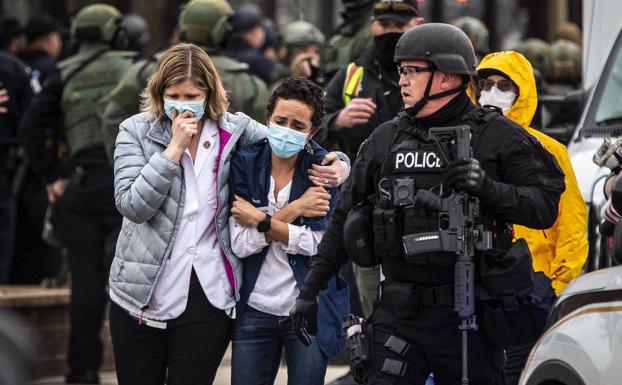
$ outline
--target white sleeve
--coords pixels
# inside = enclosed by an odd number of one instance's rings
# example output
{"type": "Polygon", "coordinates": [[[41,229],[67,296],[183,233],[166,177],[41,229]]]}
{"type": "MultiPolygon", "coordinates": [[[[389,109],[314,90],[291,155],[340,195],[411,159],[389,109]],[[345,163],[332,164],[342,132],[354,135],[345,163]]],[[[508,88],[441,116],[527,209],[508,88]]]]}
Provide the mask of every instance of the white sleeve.
{"type": "Polygon", "coordinates": [[[258,232],[256,228],[244,226],[237,223],[232,216],[229,219],[229,226],[232,250],[238,258],[244,258],[257,253],[267,246],[269,245],[265,240],[264,234],[258,232]]]}
{"type": "Polygon", "coordinates": [[[299,254],[309,256],[317,254],[317,248],[324,234],[324,230],[316,231],[311,230],[308,226],[299,226],[288,224],[289,238],[288,245],[282,245],[285,252],[289,254],[299,254]]]}

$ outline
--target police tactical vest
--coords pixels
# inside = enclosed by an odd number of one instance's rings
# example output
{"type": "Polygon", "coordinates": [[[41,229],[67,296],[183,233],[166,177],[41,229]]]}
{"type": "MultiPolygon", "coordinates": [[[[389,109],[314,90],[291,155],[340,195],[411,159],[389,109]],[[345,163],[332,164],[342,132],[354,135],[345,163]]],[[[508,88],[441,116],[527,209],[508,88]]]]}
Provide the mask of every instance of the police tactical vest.
{"type": "MultiPolygon", "coordinates": [[[[377,204],[373,214],[376,239],[375,246],[378,257],[402,259],[403,255],[402,236],[438,230],[438,212],[413,202],[416,192],[421,189],[440,193],[442,161],[437,153],[435,143],[427,139],[427,131],[410,127],[408,118],[401,114],[394,121],[393,141],[391,147],[382,164],[380,177],[376,187],[377,204]],[[379,224],[381,215],[384,229],[380,229],[379,224]],[[384,238],[378,234],[385,234],[384,238]]],[[[427,255],[426,258],[433,258],[435,262],[444,265],[449,265],[449,258],[438,258],[434,255],[427,255]]],[[[431,261],[426,260],[420,264],[427,264],[431,261]]]]}
{"type": "MultiPolygon", "coordinates": [[[[418,190],[427,190],[439,195],[443,194],[441,183],[443,165],[434,142],[428,138],[427,129],[413,127],[407,114],[402,112],[393,121],[393,139],[390,149],[383,162],[376,188],[376,204],[372,217],[374,225],[375,243],[375,253],[378,258],[388,258],[403,259],[402,236],[406,235],[436,231],[439,227],[438,211],[419,203],[415,205],[413,201],[418,190]]],[[[480,108],[465,116],[464,122],[471,126],[472,137],[471,142],[474,149],[481,133],[494,117],[499,116],[498,111],[480,108]]],[[[455,255],[451,253],[437,252],[423,255],[412,260],[413,263],[423,265],[450,266],[455,262],[455,255]]]]}
{"type": "Polygon", "coordinates": [[[81,151],[103,145],[102,124],[97,112],[102,98],[107,96],[133,62],[137,54],[129,51],[106,51],[101,54],[102,46],[94,47],[86,47],[77,54],[58,64],[64,86],[61,101],[61,108],[63,112],[65,129],[69,147],[70,155],[74,156],[81,151]],[[99,53],[99,57],[85,65],[83,63],[99,53]]]}

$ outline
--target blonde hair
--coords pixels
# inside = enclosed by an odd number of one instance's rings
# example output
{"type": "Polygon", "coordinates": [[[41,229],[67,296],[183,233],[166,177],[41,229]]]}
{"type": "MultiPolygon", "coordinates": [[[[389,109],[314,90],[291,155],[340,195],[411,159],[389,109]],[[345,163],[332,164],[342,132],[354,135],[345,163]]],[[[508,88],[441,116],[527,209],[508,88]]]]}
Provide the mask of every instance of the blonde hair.
{"type": "Polygon", "coordinates": [[[153,114],[158,119],[165,118],[163,97],[165,89],[190,79],[198,88],[206,92],[205,109],[205,116],[217,121],[228,108],[229,102],[219,74],[207,53],[195,44],[181,43],[169,48],[157,62],[154,73],[149,77],[147,85],[141,94],[141,111],[153,114]]]}

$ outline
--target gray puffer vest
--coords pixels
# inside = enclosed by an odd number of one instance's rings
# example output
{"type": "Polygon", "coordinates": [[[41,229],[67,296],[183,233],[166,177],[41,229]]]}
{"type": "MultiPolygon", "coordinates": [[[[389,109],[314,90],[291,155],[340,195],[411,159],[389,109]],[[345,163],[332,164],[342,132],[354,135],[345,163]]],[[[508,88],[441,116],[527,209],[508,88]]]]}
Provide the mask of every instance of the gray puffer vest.
{"type": "MultiPolygon", "coordinates": [[[[121,123],[114,153],[114,181],[116,206],[124,218],[110,272],[109,287],[118,296],[140,308],[147,307],[164,262],[170,255],[183,212],[185,196],[185,181],[182,167],[162,154],[171,140],[171,123],[169,119],[158,120],[144,112],[133,116],[121,123]]],[[[229,208],[229,186],[230,158],[238,143],[245,145],[266,137],[267,128],[242,113],[225,113],[218,122],[220,144],[217,181],[218,203],[216,222],[219,241],[226,256],[226,270],[238,301],[242,274],[241,265],[231,249],[228,226],[229,208]]]]}

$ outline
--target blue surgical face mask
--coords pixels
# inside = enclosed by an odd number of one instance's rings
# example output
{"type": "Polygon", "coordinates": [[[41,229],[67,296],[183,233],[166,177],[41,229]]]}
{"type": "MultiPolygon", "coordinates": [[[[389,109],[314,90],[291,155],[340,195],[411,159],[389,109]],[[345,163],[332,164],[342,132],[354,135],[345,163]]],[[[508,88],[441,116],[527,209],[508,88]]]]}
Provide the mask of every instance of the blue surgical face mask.
{"type": "Polygon", "coordinates": [[[267,138],[272,150],[277,157],[282,158],[288,158],[293,156],[302,150],[303,150],[307,140],[308,134],[296,131],[270,122],[268,127],[267,138]]]}
{"type": "Polygon", "coordinates": [[[170,120],[173,120],[173,109],[175,109],[179,115],[185,111],[189,111],[193,113],[195,118],[199,120],[203,117],[204,113],[204,107],[205,99],[193,101],[180,101],[169,99],[164,98],[164,111],[167,116],[170,120]]]}

